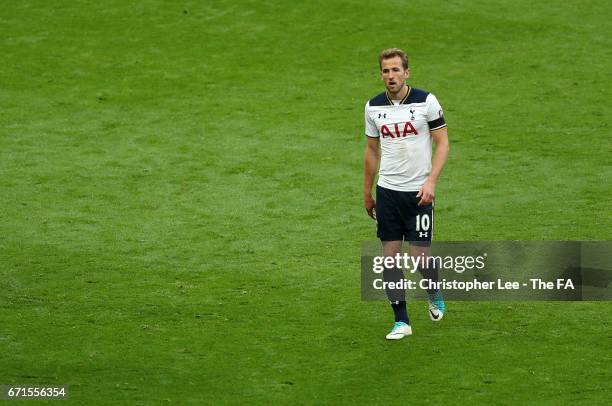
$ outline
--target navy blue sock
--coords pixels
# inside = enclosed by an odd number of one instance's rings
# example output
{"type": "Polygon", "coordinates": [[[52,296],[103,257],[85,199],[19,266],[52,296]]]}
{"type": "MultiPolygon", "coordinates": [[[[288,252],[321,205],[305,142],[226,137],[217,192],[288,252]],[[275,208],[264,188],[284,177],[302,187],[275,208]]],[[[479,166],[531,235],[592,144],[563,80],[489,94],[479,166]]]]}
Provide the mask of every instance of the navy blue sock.
{"type": "MultiPolygon", "coordinates": [[[[405,298],[405,290],[397,288],[393,289],[387,288],[385,290],[394,313],[395,322],[404,322],[410,325],[407,309],[405,298]]],[[[383,271],[383,278],[385,282],[392,282],[399,283],[403,278],[403,274],[401,270],[396,268],[385,268],[383,271]]]]}
{"type": "Polygon", "coordinates": [[[393,302],[390,302],[394,313],[394,318],[395,322],[403,322],[407,324],[411,324],[410,323],[407,310],[407,306],[405,301],[397,301],[393,302]]]}
{"type": "MultiPolygon", "coordinates": [[[[435,266],[427,267],[421,267],[423,266],[419,267],[419,271],[421,274],[423,279],[429,280],[431,282],[438,282],[438,271],[436,267],[435,266]]],[[[425,289],[429,296],[430,296],[438,292],[438,289],[437,289],[431,288],[433,289],[425,289]]],[[[430,285],[429,282],[428,285],[430,285]]]]}

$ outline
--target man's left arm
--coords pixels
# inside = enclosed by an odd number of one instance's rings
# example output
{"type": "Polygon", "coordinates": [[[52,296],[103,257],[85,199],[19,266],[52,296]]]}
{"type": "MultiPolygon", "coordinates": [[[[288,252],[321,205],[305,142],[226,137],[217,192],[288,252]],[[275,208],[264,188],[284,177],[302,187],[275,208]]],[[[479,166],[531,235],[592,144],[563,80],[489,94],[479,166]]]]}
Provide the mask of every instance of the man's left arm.
{"type": "Polygon", "coordinates": [[[435,188],[439,177],[446,162],[449,152],[449,143],[447,131],[447,127],[444,127],[431,131],[431,135],[435,145],[435,151],[432,163],[432,169],[430,175],[416,196],[421,198],[418,204],[421,206],[430,204],[433,200],[435,196],[435,188]]]}

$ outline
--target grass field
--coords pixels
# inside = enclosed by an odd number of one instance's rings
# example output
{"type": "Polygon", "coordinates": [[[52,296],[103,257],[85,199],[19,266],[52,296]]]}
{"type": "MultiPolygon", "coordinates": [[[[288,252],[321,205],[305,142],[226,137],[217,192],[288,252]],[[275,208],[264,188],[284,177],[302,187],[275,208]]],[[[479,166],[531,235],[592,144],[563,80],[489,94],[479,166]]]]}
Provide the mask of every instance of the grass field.
{"type": "Polygon", "coordinates": [[[389,45],[405,48],[411,57],[411,85],[433,91],[445,108],[452,153],[437,190],[437,240],[610,240],[612,227],[610,114],[612,50],[609,1],[382,1],[162,1],[21,1],[4,3],[0,12],[0,359],[0,384],[69,384],[74,404],[149,403],[405,403],[562,404],[566,403],[609,404],[611,396],[610,302],[454,302],[444,322],[434,325],[427,319],[425,303],[409,304],[415,335],[395,344],[383,340],[392,316],[385,302],[360,302],[360,242],[375,239],[375,227],[361,208],[364,101],[381,91],[376,56],[389,45]]]}

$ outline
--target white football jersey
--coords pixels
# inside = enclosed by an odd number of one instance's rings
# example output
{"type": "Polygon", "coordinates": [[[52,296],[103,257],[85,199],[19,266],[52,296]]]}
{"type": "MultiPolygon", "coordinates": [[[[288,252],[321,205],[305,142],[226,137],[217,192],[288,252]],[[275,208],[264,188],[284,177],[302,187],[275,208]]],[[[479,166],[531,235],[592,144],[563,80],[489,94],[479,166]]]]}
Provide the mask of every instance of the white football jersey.
{"type": "Polygon", "coordinates": [[[388,189],[400,191],[418,191],[425,182],[431,171],[432,149],[432,140],[430,131],[446,127],[442,108],[434,95],[423,90],[409,87],[408,93],[403,100],[395,102],[389,99],[385,91],[367,102],[365,108],[365,132],[368,137],[380,138],[381,156],[378,185],[388,189]]]}

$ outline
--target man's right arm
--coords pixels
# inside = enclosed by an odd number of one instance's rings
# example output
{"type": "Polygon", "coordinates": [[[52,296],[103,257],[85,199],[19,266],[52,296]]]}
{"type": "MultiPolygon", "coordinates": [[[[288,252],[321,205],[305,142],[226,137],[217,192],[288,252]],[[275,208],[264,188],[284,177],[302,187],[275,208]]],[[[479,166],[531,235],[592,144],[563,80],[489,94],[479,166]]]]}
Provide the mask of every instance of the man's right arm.
{"type": "Polygon", "coordinates": [[[372,195],[372,188],[378,167],[380,154],[380,142],[379,138],[371,137],[367,137],[367,145],[365,150],[364,167],[364,205],[368,215],[372,218],[376,220],[375,211],[375,201],[372,195]]]}

